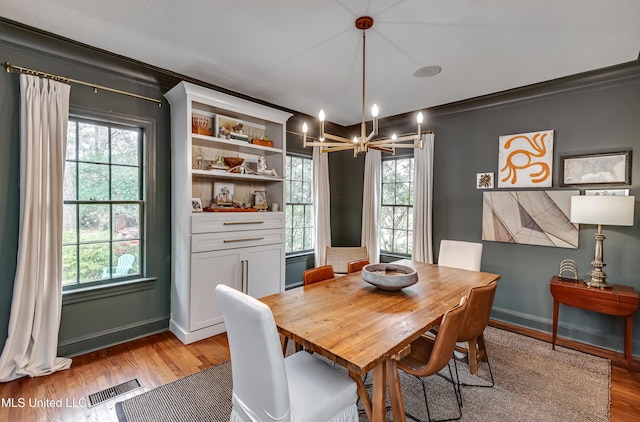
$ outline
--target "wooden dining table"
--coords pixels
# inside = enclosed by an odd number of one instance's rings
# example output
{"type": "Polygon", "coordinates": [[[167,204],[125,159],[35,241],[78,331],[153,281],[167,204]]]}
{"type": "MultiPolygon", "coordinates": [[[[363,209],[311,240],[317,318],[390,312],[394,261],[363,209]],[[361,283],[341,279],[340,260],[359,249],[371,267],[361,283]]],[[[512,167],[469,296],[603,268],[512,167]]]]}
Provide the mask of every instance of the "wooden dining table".
{"type": "Polygon", "coordinates": [[[418,274],[418,283],[397,291],[383,291],[364,281],[359,272],[290,290],[259,299],[271,308],[276,324],[281,335],[346,368],[358,387],[358,393],[370,421],[379,422],[386,420],[385,408],[387,385],[393,413],[394,421],[405,421],[404,406],[395,362],[408,352],[411,343],[432,327],[440,322],[445,312],[457,304],[473,287],[486,285],[501,277],[496,274],[464,270],[407,260],[402,260],[392,263],[414,268],[418,274]],[[372,393],[370,397],[363,381],[363,376],[373,370],[372,393]]]}

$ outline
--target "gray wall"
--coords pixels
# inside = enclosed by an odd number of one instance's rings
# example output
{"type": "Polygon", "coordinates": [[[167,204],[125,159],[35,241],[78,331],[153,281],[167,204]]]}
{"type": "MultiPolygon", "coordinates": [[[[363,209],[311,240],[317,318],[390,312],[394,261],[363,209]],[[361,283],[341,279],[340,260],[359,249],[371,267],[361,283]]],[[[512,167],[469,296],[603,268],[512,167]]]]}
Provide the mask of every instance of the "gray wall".
{"type": "MultiPolygon", "coordinates": [[[[96,94],[88,87],[72,85],[70,97],[70,110],[97,117],[132,119],[145,122],[149,129],[147,135],[151,136],[146,164],[149,176],[158,188],[147,194],[147,229],[146,274],[152,279],[137,285],[64,295],[59,342],[59,354],[71,355],[123,341],[167,328],[170,309],[170,177],[169,107],[165,102],[161,109],[154,103],[102,91],[96,94]]],[[[15,26],[0,22],[0,48],[2,59],[14,64],[48,72],[160,99],[163,92],[153,72],[140,66],[15,26]]],[[[4,344],[7,334],[17,255],[19,211],[19,77],[16,72],[8,73],[3,71],[0,80],[0,198],[3,205],[0,209],[0,344],[4,344]]]]}
{"type": "MultiPolygon", "coordinates": [[[[440,107],[430,110],[426,126],[435,128],[434,191],[433,234],[436,259],[440,239],[481,241],[482,191],[475,188],[477,172],[497,172],[499,136],[503,135],[550,129],[555,131],[553,189],[559,189],[560,156],[632,149],[640,145],[640,64],[635,62],[624,65],[486,97],[440,107]]],[[[551,276],[557,274],[560,261],[568,258],[578,261],[581,278],[592,269],[590,263],[593,258],[595,226],[581,225],[578,250],[483,241],[484,247],[482,269],[502,275],[495,299],[492,318],[547,332],[551,332],[552,302],[548,287],[551,276]]],[[[604,245],[607,274],[611,283],[630,285],[640,291],[640,209],[637,209],[634,227],[604,227],[606,238],[604,245]]],[[[559,335],[619,351],[623,348],[621,318],[561,306],[559,335]]],[[[361,180],[357,162],[355,167],[347,165],[336,166],[337,178],[344,180],[361,180]]],[[[406,132],[412,130],[411,114],[386,119],[385,124],[395,127],[404,127],[406,132]]],[[[640,166],[633,164],[631,195],[640,196],[640,166]]],[[[640,354],[640,329],[635,328],[633,349],[635,355],[640,354]]],[[[360,206],[360,199],[345,197],[344,209],[360,206]]],[[[352,228],[351,221],[344,218],[334,230],[348,231],[352,228]]],[[[360,240],[357,232],[346,243],[360,240]]]]}

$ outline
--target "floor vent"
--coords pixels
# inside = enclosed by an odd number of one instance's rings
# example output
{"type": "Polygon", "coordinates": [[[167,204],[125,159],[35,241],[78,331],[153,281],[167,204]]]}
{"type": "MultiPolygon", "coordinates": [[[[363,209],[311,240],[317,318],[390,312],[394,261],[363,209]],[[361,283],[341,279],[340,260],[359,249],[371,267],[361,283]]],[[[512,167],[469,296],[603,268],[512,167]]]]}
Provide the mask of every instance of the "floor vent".
{"type": "Polygon", "coordinates": [[[93,407],[104,402],[123,395],[128,393],[136,389],[143,387],[139,380],[136,378],[120,384],[100,391],[87,396],[88,404],[89,407],[93,407]]]}

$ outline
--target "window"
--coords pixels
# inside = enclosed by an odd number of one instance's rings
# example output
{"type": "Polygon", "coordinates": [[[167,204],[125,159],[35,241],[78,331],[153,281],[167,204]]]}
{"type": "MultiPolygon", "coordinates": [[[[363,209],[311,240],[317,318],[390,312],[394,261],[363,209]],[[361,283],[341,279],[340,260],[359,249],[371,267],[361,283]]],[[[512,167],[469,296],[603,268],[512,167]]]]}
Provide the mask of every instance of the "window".
{"type": "Polygon", "coordinates": [[[90,284],[102,284],[141,274],[143,251],[143,218],[144,212],[142,151],[143,129],[139,128],[76,118],[71,118],[68,123],[66,160],[64,181],[63,242],[63,286],[65,290],[90,284]]]}
{"type": "Polygon", "coordinates": [[[405,255],[411,255],[412,251],[413,198],[413,158],[401,157],[382,161],[382,198],[381,221],[381,252],[405,255]]]}
{"type": "Polygon", "coordinates": [[[312,158],[299,156],[287,155],[286,158],[287,177],[286,184],[286,247],[285,252],[290,253],[301,252],[313,249],[313,229],[312,206],[313,197],[312,192],[313,162],[312,158]]]}

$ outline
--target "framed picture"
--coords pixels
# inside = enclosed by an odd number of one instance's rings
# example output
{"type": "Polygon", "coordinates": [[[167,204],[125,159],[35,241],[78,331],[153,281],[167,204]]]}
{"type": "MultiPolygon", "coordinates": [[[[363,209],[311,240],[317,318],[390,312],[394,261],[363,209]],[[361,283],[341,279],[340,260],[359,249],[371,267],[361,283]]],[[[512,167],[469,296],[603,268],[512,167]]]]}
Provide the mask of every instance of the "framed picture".
{"type": "Polygon", "coordinates": [[[554,129],[541,131],[500,136],[498,157],[499,159],[497,180],[499,188],[546,187],[552,187],[554,129]]]}
{"type": "Polygon", "coordinates": [[[568,156],[561,157],[561,186],[592,185],[631,185],[631,150],[626,151],[568,156]]]}
{"type": "Polygon", "coordinates": [[[597,190],[585,190],[585,195],[590,196],[629,196],[629,189],[601,189],[597,190]]]}
{"type": "Polygon", "coordinates": [[[202,203],[200,198],[192,198],[192,212],[203,212],[203,210],[202,203]]]}
{"type": "Polygon", "coordinates": [[[232,204],[234,197],[234,190],[235,186],[233,183],[223,182],[214,182],[214,199],[215,203],[219,205],[226,204],[232,204]]]}
{"type": "Polygon", "coordinates": [[[494,186],[494,174],[491,172],[487,173],[477,173],[477,177],[476,188],[479,189],[492,189],[494,186]]]}
{"type": "Polygon", "coordinates": [[[266,191],[255,191],[255,203],[254,208],[261,209],[266,209],[268,208],[267,204],[267,200],[266,191]]]}

